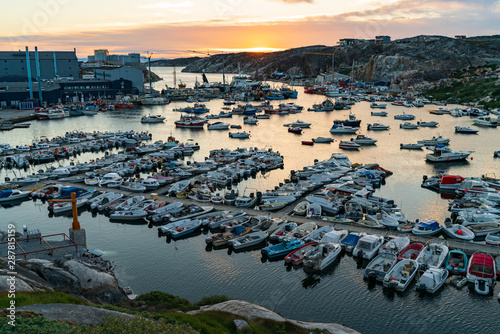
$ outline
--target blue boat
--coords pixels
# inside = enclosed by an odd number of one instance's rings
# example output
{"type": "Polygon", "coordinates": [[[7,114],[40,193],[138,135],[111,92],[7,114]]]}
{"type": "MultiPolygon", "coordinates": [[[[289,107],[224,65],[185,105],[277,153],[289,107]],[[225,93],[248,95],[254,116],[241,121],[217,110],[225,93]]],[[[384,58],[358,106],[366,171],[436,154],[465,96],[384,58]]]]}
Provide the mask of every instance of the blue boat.
{"type": "Polygon", "coordinates": [[[440,234],[439,233],[441,232],[442,228],[437,221],[433,220],[427,220],[422,222],[418,222],[414,228],[413,227],[412,233],[418,235],[427,235],[427,236],[440,234]]]}
{"type": "Polygon", "coordinates": [[[468,260],[467,256],[463,251],[454,249],[450,251],[447,255],[445,265],[449,272],[454,275],[460,275],[464,276],[466,273],[468,264],[468,260]]]}
{"type": "Polygon", "coordinates": [[[357,233],[349,233],[341,242],[342,246],[347,250],[345,251],[352,251],[357,244],[360,238],[360,235],[357,233]]]}
{"type": "Polygon", "coordinates": [[[68,188],[64,188],[61,190],[59,199],[71,199],[71,193],[76,193],[76,196],[77,198],[89,193],[90,192],[94,192],[83,188],[75,187],[66,187],[68,188]]]}
{"type": "Polygon", "coordinates": [[[262,254],[267,256],[270,259],[272,259],[284,256],[297,249],[304,245],[306,243],[302,240],[295,239],[285,239],[279,244],[267,247],[261,250],[262,254]]]}

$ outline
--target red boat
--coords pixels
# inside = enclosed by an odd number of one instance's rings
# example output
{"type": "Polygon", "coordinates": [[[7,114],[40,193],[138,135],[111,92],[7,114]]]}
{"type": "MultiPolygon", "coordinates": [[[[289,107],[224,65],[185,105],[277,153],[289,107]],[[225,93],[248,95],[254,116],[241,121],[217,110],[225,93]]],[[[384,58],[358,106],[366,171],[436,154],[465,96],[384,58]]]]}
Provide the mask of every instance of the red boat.
{"type": "Polygon", "coordinates": [[[288,132],[299,134],[301,134],[303,129],[302,128],[298,128],[290,127],[288,128],[288,132]]]}
{"type": "Polygon", "coordinates": [[[318,94],[326,91],[326,88],[322,87],[316,87],[312,88],[304,89],[304,93],[309,94],[318,94]]]}
{"type": "Polygon", "coordinates": [[[115,108],[133,108],[134,106],[135,105],[131,102],[118,101],[120,102],[118,102],[113,103],[113,104],[115,108]]]}
{"type": "Polygon", "coordinates": [[[318,248],[318,242],[314,241],[311,242],[307,243],[302,246],[299,248],[293,251],[284,258],[285,263],[290,264],[299,265],[301,264],[305,254],[310,251],[318,248]]]}
{"type": "Polygon", "coordinates": [[[440,183],[440,189],[447,190],[456,190],[462,184],[465,179],[464,177],[457,175],[443,175],[441,180],[440,183]]]}
{"type": "Polygon", "coordinates": [[[398,257],[398,261],[400,261],[406,259],[416,259],[424,247],[425,246],[421,243],[414,243],[410,244],[402,250],[398,257]]]}
{"type": "Polygon", "coordinates": [[[302,143],[301,141],[302,145],[307,145],[311,146],[315,144],[314,143],[313,141],[302,141],[302,143]]]}
{"type": "Polygon", "coordinates": [[[467,270],[467,281],[474,284],[475,291],[479,294],[484,295],[488,295],[495,285],[497,276],[495,260],[489,254],[474,253],[471,258],[467,270]]]}
{"type": "Polygon", "coordinates": [[[181,116],[180,120],[174,122],[177,128],[192,128],[203,129],[206,120],[196,116],[181,116]]]}

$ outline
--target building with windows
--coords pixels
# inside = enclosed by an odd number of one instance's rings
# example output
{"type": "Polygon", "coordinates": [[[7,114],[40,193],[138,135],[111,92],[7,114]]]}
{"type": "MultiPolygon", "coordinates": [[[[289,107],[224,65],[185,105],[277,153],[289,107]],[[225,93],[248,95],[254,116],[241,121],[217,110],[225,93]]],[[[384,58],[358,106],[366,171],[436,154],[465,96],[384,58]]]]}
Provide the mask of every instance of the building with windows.
{"type": "Polygon", "coordinates": [[[141,59],[140,53],[118,54],[109,54],[109,51],[106,49],[100,49],[98,50],[94,50],[94,55],[88,55],[88,62],[92,63],[93,62],[99,62],[109,64],[118,65],[122,66],[128,64],[139,64],[141,59]]]}
{"type": "Polygon", "coordinates": [[[110,80],[112,81],[124,79],[131,81],[133,86],[141,93],[144,91],[144,75],[142,70],[137,68],[128,66],[116,68],[98,68],[94,69],[94,78],[97,80],[110,80]]]}
{"type": "Polygon", "coordinates": [[[376,36],[375,39],[375,44],[389,44],[391,41],[391,37],[386,35],[382,35],[380,36],[376,36]]]}

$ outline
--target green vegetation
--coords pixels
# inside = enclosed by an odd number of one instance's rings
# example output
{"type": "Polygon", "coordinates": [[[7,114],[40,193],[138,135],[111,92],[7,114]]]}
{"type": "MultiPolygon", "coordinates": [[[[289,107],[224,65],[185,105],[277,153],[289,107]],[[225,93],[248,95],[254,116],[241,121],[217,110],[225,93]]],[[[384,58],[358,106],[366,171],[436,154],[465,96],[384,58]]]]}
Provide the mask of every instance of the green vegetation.
{"type": "MultiPolygon", "coordinates": [[[[158,291],[153,291],[139,296],[137,299],[115,305],[93,305],[106,309],[136,315],[132,320],[125,321],[121,318],[110,317],[103,320],[103,324],[99,326],[76,325],[72,323],[50,320],[32,312],[16,312],[16,327],[12,328],[8,323],[9,319],[4,314],[0,314],[0,333],[14,333],[43,334],[47,333],[92,334],[167,333],[171,333],[236,334],[237,330],[233,320],[242,319],[248,322],[248,328],[242,331],[243,333],[266,334],[277,333],[306,334],[310,332],[289,322],[279,322],[263,319],[248,319],[232,314],[218,311],[202,312],[195,314],[187,314],[182,312],[198,309],[202,306],[215,304],[229,300],[227,296],[218,295],[206,297],[196,303],[192,303],[185,299],[158,291]]],[[[61,303],[87,305],[91,304],[72,296],[57,292],[45,291],[41,292],[18,292],[16,296],[16,306],[35,304],[61,303]]],[[[0,307],[6,307],[9,300],[6,293],[0,293],[0,307]]],[[[316,330],[317,334],[325,331],[316,330]]]]}
{"type": "MultiPolygon", "coordinates": [[[[58,292],[45,291],[25,292],[20,292],[20,291],[15,294],[16,307],[17,307],[35,304],[41,304],[62,303],[66,304],[87,305],[91,305],[91,304],[81,299],[64,293],[58,292]]],[[[10,304],[10,299],[7,292],[0,292],[0,308],[7,308],[10,304]]]]}
{"type": "Polygon", "coordinates": [[[457,81],[447,87],[439,88],[425,92],[425,95],[437,100],[458,103],[462,104],[467,103],[474,103],[479,101],[487,96],[491,97],[491,101],[482,103],[486,109],[490,109],[500,107],[500,86],[495,85],[497,80],[495,79],[489,79],[471,78],[469,82],[463,82],[457,81]]]}

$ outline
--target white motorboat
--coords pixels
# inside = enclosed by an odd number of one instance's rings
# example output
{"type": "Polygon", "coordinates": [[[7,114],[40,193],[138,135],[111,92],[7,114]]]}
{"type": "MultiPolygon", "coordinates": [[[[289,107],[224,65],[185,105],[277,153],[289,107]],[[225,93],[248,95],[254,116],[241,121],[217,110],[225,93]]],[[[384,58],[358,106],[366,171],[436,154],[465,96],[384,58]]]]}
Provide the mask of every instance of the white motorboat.
{"type": "Polygon", "coordinates": [[[58,198],[60,194],[61,188],[62,190],[64,186],[61,184],[51,184],[46,186],[45,186],[40,189],[37,190],[32,192],[31,195],[34,198],[39,198],[43,200],[45,199],[49,199],[58,198]]]}
{"type": "Polygon", "coordinates": [[[313,241],[320,241],[323,237],[325,235],[330,232],[334,231],[334,228],[331,226],[324,226],[317,229],[307,236],[304,240],[307,243],[313,241]]]}
{"type": "MultiPolygon", "coordinates": [[[[381,104],[383,103],[379,104],[374,102],[372,102],[370,106],[370,108],[375,109],[385,109],[387,105],[385,104],[381,104]]],[[[373,111],[372,114],[373,116],[373,111]]]]}
{"type": "Polygon", "coordinates": [[[383,282],[383,286],[387,288],[391,288],[397,291],[404,292],[417,274],[419,265],[417,261],[410,259],[405,259],[398,262],[385,276],[383,282]]]}
{"type": "Polygon", "coordinates": [[[252,193],[248,196],[243,195],[237,197],[234,205],[237,207],[251,208],[255,206],[259,200],[259,197],[255,196],[255,195],[256,194],[252,193]]]}
{"type": "Polygon", "coordinates": [[[381,124],[382,123],[375,123],[373,124],[368,124],[367,127],[368,130],[377,131],[389,130],[390,126],[381,124]]]}
{"type": "Polygon", "coordinates": [[[228,130],[230,125],[222,122],[217,122],[213,123],[209,123],[207,126],[207,129],[210,130],[228,130]]]}
{"type": "Polygon", "coordinates": [[[335,134],[355,134],[358,130],[358,128],[353,127],[349,126],[345,126],[342,124],[333,124],[333,125],[330,130],[330,133],[335,134]]]}
{"type": "Polygon", "coordinates": [[[381,247],[383,242],[383,237],[376,235],[368,235],[359,239],[357,244],[353,251],[353,256],[354,256],[370,260],[375,256],[381,247]]]}
{"type": "Polygon", "coordinates": [[[474,119],[473,118],[473,122],[475,125],[482,126],[493,127],[497,127],[498,123],[498,120],[492,119],[491,117],[487,116],[481,116],[474,119]]]}
{"type": "Polygon", "coordinates": [[[422,222],[418,222],[415,226],[412,231],[413,234],[431,236],[439,234],[442,230],[442,226],[440,226],[438,222],[434,220],[427,220],[422,222]]]}
{"type": "Polygon", "coordinates": [[[470,127],[464,126],[455,126],[455,133],[472,134],[476,134],[480,131],[475,129],[474,129],[470,127]]]}
{"type": "Polygon", "coordinates": [[[316,223],[312,222],[306,222],[306,223],[299,225],[294,229],[285,235],[285,238],[292,239],[290,238],[302,239],[306,237],[315,231],[318,227],[316,223]]]}
{"type": "Polygon", "coordinates": [[[117,173],[108,173],[103,176],[99,182],[99,186],[107,186],[109,182],[110,183],[113,183],[119,181],[121,182],[122,181],[122,177],[117,173]]]}
{"type": "Polygon", "coordinates": [[[341,245],[336,243],[320,243],[318,248],[313,250],[306,253],[303,258],[303,265],[304,271],[309,272],[315,272],[324,270],[332,264],[338,257],[342,249],[341,245]]]}
{"type": "Polygon", "coordinates": [[[418,129],[419,127],[419,125],[414,123],[409,122],[405,122],[399,125],[401,129],[418,129]]]}
{"type": "Polygon", "coordinates": [[[442,287],[448,277],[449,273],[448,269],[444,268],[435,268],[433,267],[426,270],[422,275],[416,285],[416,289],[421,291],[425,291],[429,293],[434,293],[442,287]]]}
{"type": "Polygon", "coordinates": [[[337,214],[340,208],[340,204],[335,201],[334,197],[330,197],[322,193],[318,193],[320,194],[315,194],[307,196],[306,200],[311,203],[307,210],[306,215],[311,216],[311,215],[316,216],[321,215],[322,211],[329,214],[333,215],[337,214]],[[322,210],[316,210],[318,209],[311,206],[314,204],[319,205],[322,210]],[[311,209],[314,212],[310,213],[311,209]]]}
{"type": "Polygon", "coordinates": [[[441,243],[433,243],[428,245],[421,251],[416,260],[419,264],[421,269],[425,270],[432,267],[439,268],[443,265],[446,258],[449,250],[447,246],[441,243]]]}
{"type": "MultiPolygon", "coordinates": [[[[65,202],[57,203],[51,202],[48,207],[49,211],[55,214],[66,212],[70,212],[72,209],[72,202],[65,202]]],[[[94,195],[95,190],[87,190],[81,189],[80,191],[76,190],[77,194],[77,200],[76,205],[78,209],[88,203],[90,197],[94,195]]],[[[68,192],[72,192],[72,188],[65,188],[68,192]]]]}
{"type": "Polygon", "coordinates": [[[311,123],[309,123],[299,120],[296,121],[291,123],[284,124],[283,126],[287,127],[298,128],[309,128],[311,125],[311,123]]]}
{"type": "Polygon", "coordinates": [[[200,228],[202,223],[200,219],[193,219],[177,226],[175,229],[171,229],[167,234],[169,234],[174,239],[182,237],[195,232],[198,228],[200,228]]]}
{"type": "Polygon", "coordinates": [[[374,258],[370,262],[366,267],[364,273],[364,277],[368,279],[374,279],[378,281],[383,281],[385,276],[393,267],[397,262],[397,255],[392,253],[384,252],[378,255],[374,258]]]}
{"type": "Polygon", "coordinates": [[[295,201],[298,198],[295,196],[271,196],[273,197],[263,198],[262,199],[259,205],[260,210],[265,211],[272,211],[279,210],[285,207],[289,204],[295,201]]]}
{"type": "Polygon", "coordinates": [[[162,123],[165,119],[166,118],[160,115],[149,115],[147,116],[143,116],[141,119],[141,123],[162,123]]]}
{"type": "Polygon", "coordinates": [[[298,225],[294,222],[289,222],[291,223],[287,223],[283,224],[276,229],[270,236],[270,240],[273,242],[280,242],[284,239],[284,235],[288,234],[291,231],[295,229],[298,225]]]}
{"type": "Polygon", "coordinates": [[[293,212],[295,215],[304,216],[306,215],[308,204],[309,206],[309,202],[305,201],[302,201],[297,204],[293,210],[293,212]]]}
{"type": "Polygon", "coordinates": [[[4,190],[0,192],[0,203],[4,203],[6,202],[13,201],[26,198],[30,196],[32,192],[28,191],[22,191],[15,189],[13,190],[4,190]]]}
{"type": "Polygon", "coordinates": [[[222,228],[220,227],[224,224],[225,227],[228,227],[234,223],[238,222],[240,217],[245,217],[246,213],[242,211],[233,212],[225,211],[220,211],[213,213],[213,215],[208,214],[201,216],[203,220],[203,226],[207,226],[211,229],[222,228]]]}
{"type": "Polygon", "coordinates": [[[100,179],[100,177],[88,177],[84,179],[84,183],[87,185],[95,186],[99,185],[100,179]]]}
{"type": "Polygon", "coordinates": [[[476,237],[486,237],[485,240],[488,243],[493,244],[493,236],[500,232],[500,222],[495,222],[491,221],[493,222],[488,222],[471,225],[467,226],[467,228],[473,232],[476,237]]]}
{"type": "Polygon", "coordinates": [[[492,256],[488,255],[489,254],[474,253],[470,259],[468,266],[466,275],[467,281],[474,284],[475,291],[479,294],[484,295],[488,295],[492,291],[494,286],[496,283],[497,274],[496,263],[492,256]]]}
{"type": "Polygon", "coordinates": [[[258,124],[258,119],[252,116],[245,116],[243,122],[245,124],[254,125],[258,124]]]}
{"type": "Polygon", "coordinates": [[[113,213],[110,215],[110,219],[115,220],[125,220],[129,221],[134,220],[142,220],[148,216],[148,212],[144,210],[126,210],[124,211],[117,211],[113,213]]]}
{"type": "Polygon", "coordinates": [[[150,178],[146,178],[148,179],[141,180],[140,184],[146,188],[148,190],[153,190],[159,188],[160,184],[159,184],[158,180],[150,178]]]}
{"type": "Polygon", "coordinates": [[[360,148],[362,146],[357,143],[353,141],[340,141],[339,144],[339,148],[344,149],[352,150],[356,150],[360,148]]]}
{"type": "Polygon", "coordinates": [[[421,127],[437,127],[439,123],[435,121],[423,121],[425,122],[420,121],[416,123],[421,127]]]}
{"type": "Polygon", "coordinates": [[[381,211],[374,215],[366,215],[366,217],[373,220],[378,222],[386,227],[390,229],[396,229],[399,225],[399,221],[384,211],[381,211]]]}
{"type": "Polygon", "coordinates": [[[400,146],[401,149],[416,149],[421,150],[424,145],[425,144],[405,144],[401,143],[400,146]]]}
{"type": "Polygon", "coordinates": [[[334,141],[334,139],[333,138],[321,137],[316,137],[318,138],[314,138],[311,140],[315,143],[330,143],[334,141]]]}
{"type": "Polygon", "coordinates": [[[416,143],[422,144],[425,146],[434,146],[442,144],[443,145],[447,145],[450,141],[450,139],[439,136],[437,137],[433,136],[431,139],[425,140],[421,140],[416,143]]]}
{"type": "Polygon", "coordinates": [[[355,142],[356,144],[363,145],[373,145],[379,140],[373,139],[371,138],[361,134],[360,134],[355,138],[351,138],[351,141],[355,142]]]}
{"type": "Polygon", "coordinates": [[[268,236],[268,232],[266,231],[255,231],[257,232],[252,232],[243,236],[228,241],[228,245],[234,249],[235,250],[239,250],[257,245],[262,243],[266,240],[268,236]]]}
{"type": "Polygon", "coordinates": [[[171,196],[175,196],[182,192],[187,190],[191,183],[191,181],[189,180],[183,180],[175,183],[171,186],[168,192],[169,195],[171,196]]]}
{"type": "Polygon", "coordinates": [[[103,211],[105,208],[118,201],[123,197],[123,194],[110,192],[109,193],[105,193],[103,197],[98,200],[91,203],[90,208],[93,210],[103,211]]]}
{"type": "Polygon", "coordinates": [[[470,151],[457,151],[446,148],[437,148],[431,153],[426,155],[426,160],[432,162],[449,162],[465,160],[474,152],[470,151]]]}
{"type": "Polygon", "coordinates": [[[402,113],[404,114],[399,114],[394,116],[394,119],[403,120],[414,120],[415,118],[415,116],[411,114],[410,114],[402,113]]]}
{"type": "Polygon", "coordinates": [[[371,115],[372,116],[380,116],[384,117],[387,116],[388,113],[385,111],[381,111],[373,112],[372,110],[371,115]]]}
{"type": "Polygon", "coordinates": [[[144,201],[144,196],[138,195],[133,197],[132,197],[117,204],[118,205],[108,207],[108,209],[112,208],[112,210],[116,212],[121,211],[129,211],[132,207],[141,202],[144,201]]]}
{"type": "Polygon", "coordinates": [[[237,132],[235,133],[229,132],[229,136],[230,138],[245,139],[250,137],[250,133],[244,131],[242,132],[237,132]]]}
{"type": "Polygon", "coordinates": [[[146,191],[146,187],[140,183],[136,182],[124,182],[120,185],[120,189],[132,192],[139,193],[146,191]]]}
{"type": "Polygon", "coordinates": [[[379,252],[382,253],[391,253],[397,255],[399,255],[410,243],[410,238],[408,237],[399,237],[390,240],[383,245],[379,252]]]}
{"type": "Polygon", "coordinates": [[[452,238],[464,241],[471,241],[475,238],[475,234],[468,228],[464,226],[458,224],[454,224],[452,225],[443,227],[443,231],[449,236],[452,238]]]}

